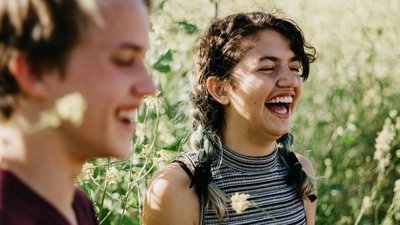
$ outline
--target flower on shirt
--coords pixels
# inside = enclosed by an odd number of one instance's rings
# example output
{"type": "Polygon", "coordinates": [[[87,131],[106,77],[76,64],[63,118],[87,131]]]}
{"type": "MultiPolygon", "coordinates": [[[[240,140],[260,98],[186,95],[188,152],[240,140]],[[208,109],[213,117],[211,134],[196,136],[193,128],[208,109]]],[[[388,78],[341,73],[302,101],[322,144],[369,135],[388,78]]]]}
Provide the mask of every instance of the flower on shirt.
{"type": "Polygon", "coordinates": [[[237,192],[235,194],[231,196],[230,201],[231,199],[231,204],[232,208],[236,211],[237,214],[241,214],[249,207],[250,203],[248,200],[248,198],[251,196],[248,194],[241,194],[237,192]]]}

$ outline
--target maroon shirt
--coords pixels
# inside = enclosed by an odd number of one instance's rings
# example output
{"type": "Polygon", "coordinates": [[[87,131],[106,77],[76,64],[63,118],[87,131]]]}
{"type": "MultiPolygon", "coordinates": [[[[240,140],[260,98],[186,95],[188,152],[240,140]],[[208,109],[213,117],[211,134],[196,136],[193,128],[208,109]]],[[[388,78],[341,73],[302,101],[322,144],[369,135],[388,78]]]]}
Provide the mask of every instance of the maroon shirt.
{"type": "MultiPolygon", "coordinates": [[[[0,169],[0,225],[71,225],[62,214],[48,202],[36,193],[15,176],[11,173],[0,169]]],[[[98,224],[92,204],[84,192],[76,188],[72,205],[79,225],[98,225],[98,224]]]]}

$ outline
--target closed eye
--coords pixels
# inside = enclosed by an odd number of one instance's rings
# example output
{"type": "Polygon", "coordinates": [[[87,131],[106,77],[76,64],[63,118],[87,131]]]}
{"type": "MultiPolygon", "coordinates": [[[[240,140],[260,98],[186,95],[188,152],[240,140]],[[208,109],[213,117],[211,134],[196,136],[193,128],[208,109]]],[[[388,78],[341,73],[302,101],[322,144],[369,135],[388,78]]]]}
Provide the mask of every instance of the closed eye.
{"type": "Polygon", "coordinates": [[[302,69],[302,67],[300,66],[294,66],[296,67],[291,67],[290,70],[297,75],[301,76],[303,72],[302,69]]]}
{"type": "Polygon", "coordinates": [[[132,67],[130,66],[134,65],[135,61],[133,57],[129,58],[120,58],[116,57],[112,59],[113,63],[118,66],[123,67],[132,67]]]}
{"type": "Polygon", "coordinates": [[[260,68],[259,71],[264,72],[270,72],[268,73],[275,71],[275,67],[262,67],[264,68],[260,68]]]}
{"type": "Polygon", "coordinates": [[[300,68],[296,67],[294,68],[290,68],[291,71],[298,72],[300,71],[300,68]]]}

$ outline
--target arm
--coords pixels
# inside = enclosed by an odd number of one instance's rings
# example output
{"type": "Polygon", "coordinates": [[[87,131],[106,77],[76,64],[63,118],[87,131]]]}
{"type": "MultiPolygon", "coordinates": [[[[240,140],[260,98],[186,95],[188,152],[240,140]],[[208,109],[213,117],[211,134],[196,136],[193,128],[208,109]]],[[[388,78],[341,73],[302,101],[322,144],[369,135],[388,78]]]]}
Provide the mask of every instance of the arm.
{"type": "Polygon", "coordinates": [[[194,190],[189,188],[190,180],[188,176],[178,164],[173,163],[157,172],[150,183],[146,194],[142,219],[142,225],[157,225],[161,224],[166,225],[197,225],[199,218],[199,200],[194,190]]]}
{"type": "MultiPolygon", "coordinates": [[[[309,199],[305,199],[303,200],[306,212],[307,221],[307,225],[314,225],[315,223],[316,216],[317,200],[316,200],[313,202],[312,203],[309,199]]],[[[299,154],[296,154],[297,157],[302,166],[304,171],[310,175],[314,177],[316,173],[312,165],[309,160],[305,157],[299,154]]],[[[317,193],[313,193],[316,194],[317,196],[317,193]]]]}

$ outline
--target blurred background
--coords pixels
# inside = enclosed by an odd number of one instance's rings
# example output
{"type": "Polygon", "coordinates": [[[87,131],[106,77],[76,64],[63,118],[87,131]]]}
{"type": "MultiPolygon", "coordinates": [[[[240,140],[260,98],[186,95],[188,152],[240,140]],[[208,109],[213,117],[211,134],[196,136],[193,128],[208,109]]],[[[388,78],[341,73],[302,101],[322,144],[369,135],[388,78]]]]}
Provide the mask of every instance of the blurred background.
{"type": "Polygon", "coordinates": [[[294,150],[308,157],[315,167],[318,177],[318,197],[317,224],[374,224],[400,224],[400,31],[400,0],[394,0],[347,0],[314,1],[310,0],[273,1],[265,0],[154,0],[151,18],[151,48],[147,56],[148,62],[160,91],[157,96],[146,98],[138,118],[136,135],[132,138],[132,156],[127,160],[104,159],[94,160],[86,164],[78,182],[94,201],[101,224],[139,224],[145,187],[155,170],[171,162],[182,151],[189,150],[187,142],[191,127],[190,110],[188,99],[189,81],[193,59],[193,49],[200,34],[214,19],[236,12],[259,11],[273,12],[295,20],[303,30],[307,41],[316,47],[319,57],[311,66],[311,72],[296,110],[293,128],[295,139],[294,150]]]}

